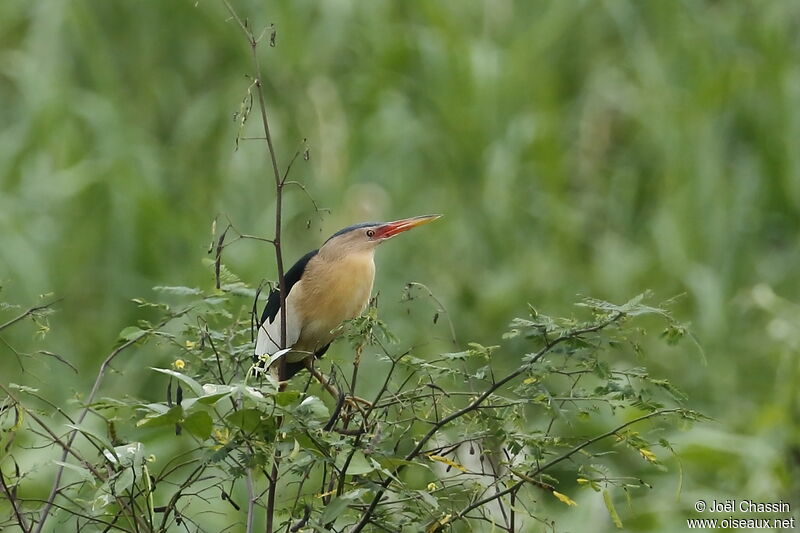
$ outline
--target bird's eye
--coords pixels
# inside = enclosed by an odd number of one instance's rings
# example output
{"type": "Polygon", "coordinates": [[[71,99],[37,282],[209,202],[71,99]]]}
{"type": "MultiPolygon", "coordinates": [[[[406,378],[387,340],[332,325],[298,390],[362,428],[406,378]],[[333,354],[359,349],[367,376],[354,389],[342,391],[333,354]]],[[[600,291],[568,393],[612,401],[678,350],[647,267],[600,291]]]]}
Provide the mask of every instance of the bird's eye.
{"type": "Polygon", "coordinates": [[[366,231],[367,238],[368,237],[372,238],[375,234],[375,231],[371,229],[370,229],[366,231]]]}

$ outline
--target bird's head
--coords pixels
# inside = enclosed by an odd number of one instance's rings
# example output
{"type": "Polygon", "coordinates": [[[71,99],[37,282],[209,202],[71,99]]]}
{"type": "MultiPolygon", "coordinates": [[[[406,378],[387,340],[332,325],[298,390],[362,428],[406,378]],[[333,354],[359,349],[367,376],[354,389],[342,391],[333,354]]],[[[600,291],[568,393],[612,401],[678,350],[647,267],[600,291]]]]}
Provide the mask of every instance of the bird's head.
{"type": "Polygon", "coordinates": [[[355,253],[372,252],[376,246],[398,234],[418,226],[426,224],[442,216],[438,215],[425,215],[383,223],[362,223],[347,227],[337,232],[326,241],[320,250],[323,255],[338,257],[355,253]]]}

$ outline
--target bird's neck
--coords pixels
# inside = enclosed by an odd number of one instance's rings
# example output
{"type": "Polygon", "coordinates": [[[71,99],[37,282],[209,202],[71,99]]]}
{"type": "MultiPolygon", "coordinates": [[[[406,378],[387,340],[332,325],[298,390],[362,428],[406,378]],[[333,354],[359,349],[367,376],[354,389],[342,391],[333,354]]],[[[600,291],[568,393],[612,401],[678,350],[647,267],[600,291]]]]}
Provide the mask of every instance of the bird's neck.
{"type": "Polygon", "coordinates": [[[375,273],[372,251],[359,252],[326,257],[320,253],[310,263],[301,281],[302,289],[299,298],[304,299],[297,305],[303,315],[304,323],[302,336],[315,339],[323,344],[330,342],[334,336],[331,332],[343,322],[359,315],[369,302],[375,273]]]}
{"type": "Polygon", "coordinates": [[[347,263],[369,263],[374,264],[374,256],[375,248],[371,248],[357,251],[342,250],[335,248],[324,246],[319,250],[318,258],[325,262],[332,263],[340,262],[347,263]]]}

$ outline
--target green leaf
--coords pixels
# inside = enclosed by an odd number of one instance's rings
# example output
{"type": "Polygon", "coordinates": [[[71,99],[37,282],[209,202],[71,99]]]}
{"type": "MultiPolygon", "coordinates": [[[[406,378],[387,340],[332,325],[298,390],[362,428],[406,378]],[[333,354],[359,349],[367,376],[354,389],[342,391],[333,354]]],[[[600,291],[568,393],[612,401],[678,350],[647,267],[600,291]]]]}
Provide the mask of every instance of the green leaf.
{"type": "Polygon", "coordinates": [[[204,293],[201,289],[182,286],[156,286],[152,288],[155,291],[171,294],[182,296],[198,295],[202,295],[204,293]]]}
{"type": "MultiPolygon", "coordinates": [[[[375,470],[375,465],[367,459],[361,450],[356,450],[353,455],[347,467],[346,475],[363,475],[375,470]]],[[[349,453],[342,453],[337,456],[335,463],[338,469],[341,470],[344,466],[349,454],[349,453]]]]}
{"type": "Polygon", "coordinates": [[[169,307],[167,304],[151,302],[145,300],[140,298],[133,298],[131,301],[135,303],[141,308],[155,308],[159,309],[163,311],[169,311],[169,307]]]}
{"type": "Polygon", "coordinates": [[[106,506],[110,505],[113,500],[113,496],[108,492],[109,488],[105,485],[103,485],[103,490],[98,490],[97,495],[93,501],[91,509],[93,513],[97,513],[104,509],[106,506]]]}
{"type": "Polygon", "coordinates": [[[295,438],[293,445],[292,451],[290,453],[288,457],[288,461],[293,463],[296,459],[300,452],[300,444],[295,438]]]}
{"type": "Polygon", "coordinates": [[[82,434],[85,438],[89,439],[101,444],[103,448],[109,449],[113,449],[113,445],[105,436],[92,431],[80,426],[71,424],[67,424],[66,427],[73,429],[77,431],[82,434]]]}
{"type": "Polygon", "coordinates": [[[230,414],[226,417],[226,421],[232,425],[241,429],[246,433],[253,433],[258,430],[262,423],[262,412],[256,409],[241,409],[230,414]]]}
{"type": "Polygon", "coordinates": [[[439,507],[438,501],[436,497],[435,497],[429,492],[425,490],[418,490],[414,492],[416,492],[427,505],[434,509],[438,509],[439,507]]]}
{"type": "Polygon", "coordinates": [[[325,508],[320,518],[320,523],[325,524],[330,523],[336,520],[347,508],[350,504],[357,500],[369,490],[362,488],[353,490],[333,499],[325,508]]]}
{"type": "Polygon", "coordinates": [[[234,389],[233,387],[210,385],[207,384],[202,386],[206,394],[197,398],[185,399],[183,400],[182,405],[186,411],[191,410],[194,405],[197,404],[206,406],[215,404],[221,399],[230,395],[234,389]]]}
{"type": "Polygon", "coordinates": [[[125,328],[119,333],[118,337],[120,341],[131,341],[144,336],[147,332],[135,326],[130,326],[125,328]]]}
{"type": "Polygon", "coordinates": [[[143,464],[144,460],[144,445],[139,442],[131,442],[131,443],[113,448],[114,454],[109,450],[104,450],[104,454],[111,463],[126,467],[143,464]]]}
{"type": "Polygon", "coordinates": [[[169,408],[166,404],[158,403],[151,403],[145,404],[140,406],[155,412],[159,414],[163,414],[168,412],[169,408]]]}
{"type": "Polygon", "coordinates": [[[205,384],[202,386],[204,393],[204,395],[197,398],[197,402],[206,405],[212,405],[221,399],[231,394],[236,388],[227,385],[209,384],[205,384]]]}
{"type": "Polygon", "coordinates": [[[275,402],[280,406],[284,407],[289,405],[295,402],[301,395],[300,391],[288,390],[280,392],[275,395],[275,402]]]}
{"type": "Polygon", "coordinates": [[[202,396],[196,399],[198,403],[205,405],[212,405],[216,403],[221,399],[226,397],[231,393],[216,393],[202,396]]]}
{"type": "Polygon", "coordinates": [[[209,461],[213,463],[217,463],[223,461],[233,450],[233,448],[237,445],[233,442],[229,442],[213,453],[212,453],[209,459],[209,461]]]}
{"type": "Polygon", "coordinates": [[[237,388],[229,385],[224,385],[212,383],[208,383],[202,385],[203,390],[205,395],[223,394],[233,392],[237,388]]]}
{"type": "Polygon", "coordinates": [[[496,345],[490,346],[484,346],[478,343],[474,342],[469,342],[468,345],[471,348],[468,352],[470,356],[476,356],[488,358],[501,346],[496,345]]]}
{"type": "Polygon", "coordinates": [[[34,394],[39,392],[39,389],[13,383],[9,383],[9,388],[20,391],[21,392],[34,394]]]}
{"type": "Polygon", "coordinates": [[[292,348],[286,348],[276,352],[266,359],[263,364],[263,368],[267,369],[271,367],[275,362],[286,354],[292,351],[292,348]]]}
{"type": "Polygon", "coordinates": [[[380,462],[381,466],[386,468],[393,469],[397,469],[398,467],[411,466],[415,466],[430,470],[430,466],[428,463],[418,462],[408,460],[398,457],[381,457],[380,462]]]}
{"type": "Polygon", "coordinates": [[[197,437],[204,440],[210,436],[213,426],[213,422],[211,417],[206,411],[197,411],[186,417],[182,424],[188,431],[197,437]]]}
{"type": "Polygon", "coordinates": [[[329,418],[330,416],[329,410],[319,398],[315,396],[307,396],[298,407],[298,412],[301,414],[306,414],[313,418],[329,418]]]}
{"type": "Polygon", "coordinates": [[[87,469],[83,467],[76,465],[64,462],[58,461],[53,461],[54,464],[58,465],[70,470],[79,474],[81,478],[85,481],[95,483],[95,478],[91,472],[87,469]]]}
{"type": "Polygon", "coordinates": [[[622,529],[623,525],[621,520],[615,507],[611,496],[608,490],[603,490],[603,500],[612,520],[617,528],[622,529]]]}
{"type": "Polygon", "coordinates": [[[183,407],[178,405],[179,406],[174,406],[165,413],[156,416],[143,418],[136,423],[137,427],[154,427],[171,426],[179,422],[183,417],[184,410],[183,407]]]}
{"type": "Polygon", "coordinates": [[[108,485],[110,488],[112,494],[120,495],[124,491],[133,485],[134,479],[134,474],[132,468],[126,468],[108,481],[108,485]]]}
{"type": "Polygon", "coordinates": [[[265,442],[272,442],[276,440],[277,434],[277,426],[276,422],[274,418],[270,417],[262,421],[261,427],[262,437],[265,442]]]}
{"type": "Polygon", "coordinates": [[[342,514],[352,502],[352,500],[340,497],[336,497],[326,506],[320,518],[320,523],[325,524],[332,522],[342,514]]]}
{"type": "Polygon", "coordinates": [[[188,385],[194,394],[199,397],[204,395],[205,393],[202,386],[196,381],[190,377],[179,372],[168,369],[163,369],[154,367],[150,367],[151,370],[172,376],[188,385]]]}
{"type": "MultiPolygon", "coordinates": [[[[220,263],[219,277],[222,284],[230,284],[240,282],[240,278],[231,272],[224,263],[220,263]]],[[[215,269],[215,261],[210,258],[203,258],[202,263],[206,266],[213,270],[215,269]]]]}
{"type": "Polygon", "coordinates": [[[235,390],[237,397],[249,399],[262,403],[267,401],[267,398],[261,390],[270,395],[277,391],[277,381],[269,375],[266,375],[260,389],[254,387],[241,384],[236,387],[235,390]]]}

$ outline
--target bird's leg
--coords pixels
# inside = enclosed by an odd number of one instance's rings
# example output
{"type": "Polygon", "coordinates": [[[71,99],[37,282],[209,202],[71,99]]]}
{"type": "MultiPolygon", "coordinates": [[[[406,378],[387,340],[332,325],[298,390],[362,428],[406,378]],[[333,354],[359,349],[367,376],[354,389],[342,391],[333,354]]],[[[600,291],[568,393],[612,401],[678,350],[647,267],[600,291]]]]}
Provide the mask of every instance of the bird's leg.
{"type": "Polygon", "coordinates": [[[347,397],[354,402],[352,403],[359,403],[367,407],[371,407],[373,406],[372,402],[357,396],[355,396],[351,395],[347,397]]]}
{"type": "MultiPolygon", "coordinates": [[[[304,360],[304,364],[314,378],[318,380],[323,387],[335,398],[339,399],[340,393],[337,387],[331,383],[332,382],[314,367],[314,357],[310,357],[304,360]]],[[[347,395],[345,401],[360,410],[359,403],[371,407],[372,403],[367,400],[351,395],[347,395]]]]}
{"type": "Polygon", "coordinates": [[[331,383],[331,381],[315,368],[313,361],[313,357],[310,357],[304,360],[304,364],[313,377],[318,380],[323,387],[335,398],[339,399],[340,393],[336,386],[331,383]]]}

